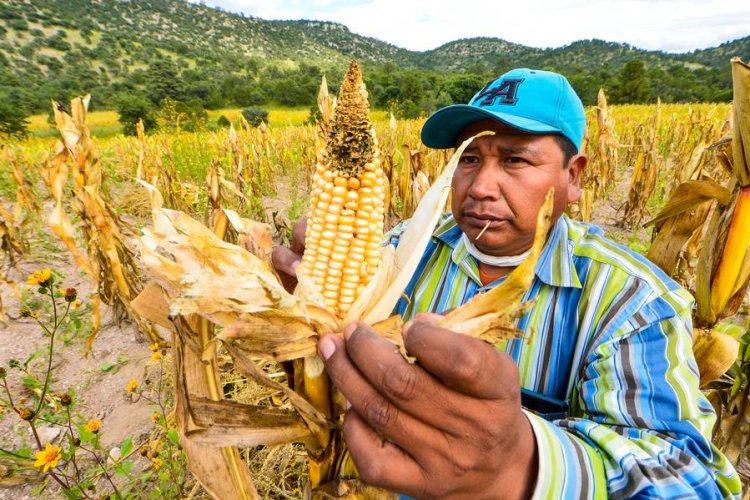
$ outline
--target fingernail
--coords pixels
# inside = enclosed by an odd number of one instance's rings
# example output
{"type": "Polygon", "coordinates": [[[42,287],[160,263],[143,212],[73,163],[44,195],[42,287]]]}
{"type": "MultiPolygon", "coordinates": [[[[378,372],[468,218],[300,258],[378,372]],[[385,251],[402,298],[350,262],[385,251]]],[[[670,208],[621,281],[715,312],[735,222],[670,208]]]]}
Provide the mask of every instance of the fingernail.
{"type": "Polygon", "coordinates": [[[324,360],[328,360],[334,353],[336,349],[336,346],[332,339],[326,336],[319,341],[318,348],[320,354],[324,360]]]}
{"type": "Polygon", "coordinates": [[[349,400],[347,399],[345,399],[345,410],[349,410],[352,406],[349,400]]]}
{"type": "Polygon", "coordinates": [[[349,338],[352,334],[357,328],[357,323],[351,323],[343,330],[343,334],[345,339],[348,340],[349,338]]]}
{"type": "Polygon", "coordinates": [[[297,260],[293,262],[292,263],[290,267],[291,267],[292,271],[296,271],[297,267],[301,264],[301,260],[297,260]]]}

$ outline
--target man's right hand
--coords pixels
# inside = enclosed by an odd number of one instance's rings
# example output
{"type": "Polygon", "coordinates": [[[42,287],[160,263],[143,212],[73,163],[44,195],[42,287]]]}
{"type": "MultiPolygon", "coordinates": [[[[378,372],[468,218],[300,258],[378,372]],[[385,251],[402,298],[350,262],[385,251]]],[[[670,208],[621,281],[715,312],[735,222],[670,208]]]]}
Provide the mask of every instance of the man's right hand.
{"type": "Polygon", "coordinates": [[[297,285],[296,268],[301,262],[302,255],[305,248],[305,236],[307,221],[307,216],[295,222],[293,226],[291,248],[283,246],[274,246],[272,254],[272,263],[282,282],[286,290],[291,293],[297,285]]]}

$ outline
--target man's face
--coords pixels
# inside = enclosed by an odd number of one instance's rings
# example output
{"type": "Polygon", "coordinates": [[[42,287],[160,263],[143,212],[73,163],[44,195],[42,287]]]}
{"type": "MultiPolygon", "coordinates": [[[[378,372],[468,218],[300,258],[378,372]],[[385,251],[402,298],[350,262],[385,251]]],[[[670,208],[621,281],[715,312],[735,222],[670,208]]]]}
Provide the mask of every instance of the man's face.
{"type": "Polygon", "coordinates": [[[555,188],[553,222],[562,214],[567,203],[578,200],[580,196],[580,173],[586,163],[586,156],[578,155],[572,158],[567,169],[563,164],[564,155],[554,136],[527,134],[493,120],[484,120],[469,125],[459,137],[458,144],[483,130],[490,130],[496,134],[476,138],[463,153],[452,181],[453,188],[451,209],[458,224],[467,236],[484,253],[492,255],[518,255],[530,248],[534,237],[537,215],[547,193],[551,186],[555,188]],[[480,239],[475,238],[487,227],[480,239]]]}

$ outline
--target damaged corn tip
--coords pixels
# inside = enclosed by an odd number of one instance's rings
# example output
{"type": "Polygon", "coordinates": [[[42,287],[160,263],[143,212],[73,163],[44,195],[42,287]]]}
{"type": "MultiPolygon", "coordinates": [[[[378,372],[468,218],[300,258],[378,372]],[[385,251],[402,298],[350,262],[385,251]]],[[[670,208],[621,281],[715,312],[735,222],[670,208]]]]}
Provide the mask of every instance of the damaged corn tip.
{"type": "Polygon", "coordinates": [[[369,108],[366,91],[358,64],[353,60],[342,84],[339,97],[333,114],[325,152],[319,159],[314,176],[305,241],[306,247],[302,262],[303,270],[313,281],[321,292],[327,307],[339,316],[344,316],[374,274],[380,262],[383,235],[385,190],[377,140],[368,118],[369,108]]]}

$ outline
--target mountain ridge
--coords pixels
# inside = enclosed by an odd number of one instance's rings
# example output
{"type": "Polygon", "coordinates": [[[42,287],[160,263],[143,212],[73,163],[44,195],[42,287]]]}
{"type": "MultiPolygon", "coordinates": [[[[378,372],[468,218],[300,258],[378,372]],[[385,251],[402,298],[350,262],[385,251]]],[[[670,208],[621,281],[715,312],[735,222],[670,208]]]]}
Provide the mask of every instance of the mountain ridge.
{"type": "Polygon", "coordinates": [[[314,20],[268,20],[181,0],[14,0],[0,4],[0,96],[8,95],[29,111],[46,108],[50,96],[64,100],[77,93],[94,92],[102,106],[112,107],[118,96],[143,92],[156,104],[160,98],[197,99],[205,106],[261,104],[270,101],[286,104],[310,103],[321,74],[340,74],[350,59],[359,59],[378,105],[411,101],[424,112],[450,99],[465,98],[465,89],[456,90],[454,83],[459,79],[468,86],[495,76],[514,65],[557,70],[566,75],[585,101],[591,102],[600,86],[614,89],[616,99],[654,101],[654,91],[665,101],[726,100],[731,88],[729,57],[738,56],[750,60],[750,36],[684,54],[639,49],[628,44],[595,39],[581,40],[555,48],[533,48],[498,38],[479,37],[454,40],[428,51],[413,51],[370,37],[355,34],[342,23],[314,20]],[[617,96],[617,91],[631,75],[647,79],[651,93],[617,96]],[[421,90],[406,98],[401,86],[417,77],[421,90]],[[169,78],[178,79],[182,89],[169,89],[169,78]],[[635,73],[624,72],[624,68],[636,61],[635,73]]]}

